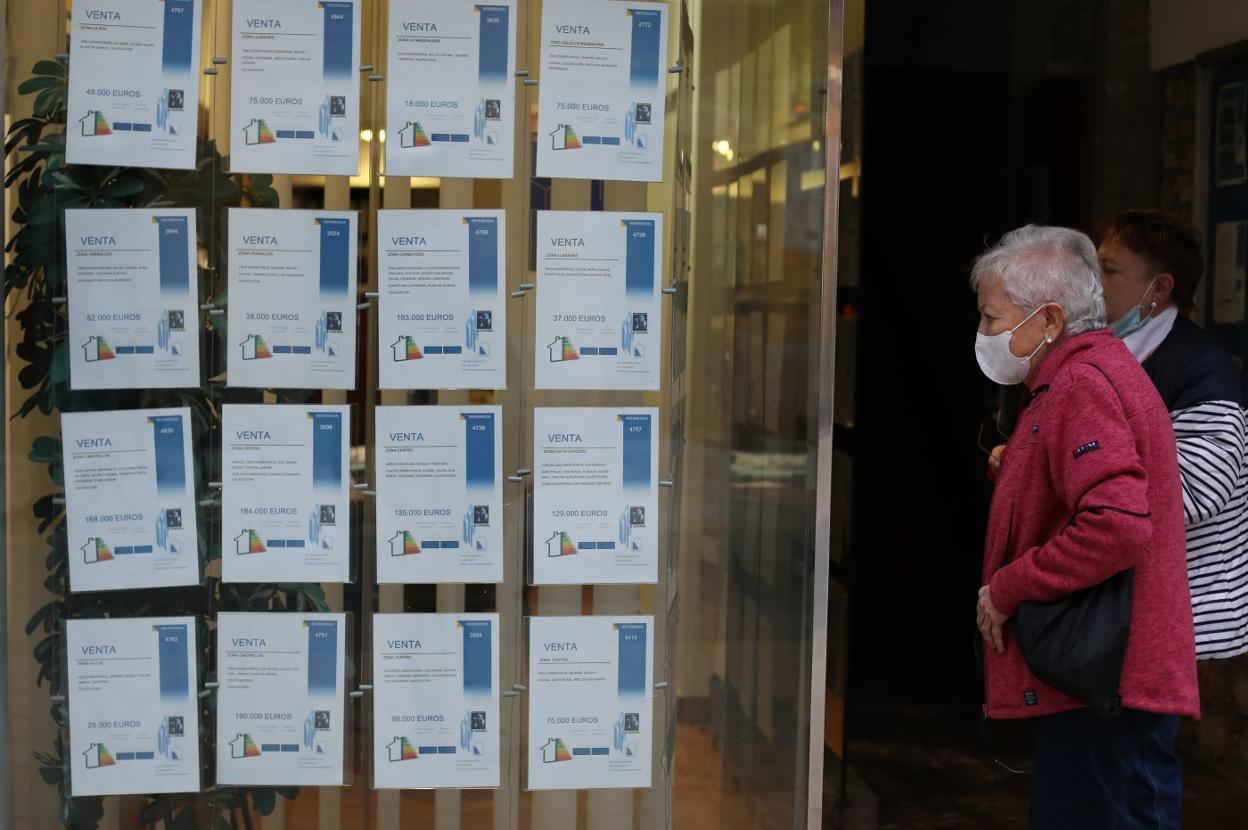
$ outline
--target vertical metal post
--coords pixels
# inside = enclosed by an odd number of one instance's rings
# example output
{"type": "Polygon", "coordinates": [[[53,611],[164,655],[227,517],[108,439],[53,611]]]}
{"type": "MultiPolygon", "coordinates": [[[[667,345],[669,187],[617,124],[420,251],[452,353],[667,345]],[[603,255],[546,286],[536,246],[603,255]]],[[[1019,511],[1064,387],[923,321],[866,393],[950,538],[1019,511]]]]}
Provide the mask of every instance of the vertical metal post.
{"type": "Polygon", "coordinates": [[[809,759],[806,770],[806,828],[821,828],[824,811],[824,704],[827,680],[827,596],[831,547],[832,480],[832,403],[834,368],[836,364],[836,276],[837,232],[839,228],[841,133],[841,68],[844,49],[845,0],[828,0],[827,5],[827,90],[824,105],[824,262],[820,292],[819,361],[819,450],[816,467],[818,479],[815,489],[815,557],[814,602],[811,607],[810,670],[810,722],[809,759]]]}
{"type": "MultiPolygon", "coordinates": [[[[0,818],[6,825],[11,819],[11,744],[9,730],[9,696],[8,683],[4,682],[0,684],[0,818]]],[[[7,549],[7,511],[6,488],[0,487],[0,666],[8,666],[7,644],[8,640],[7,620],[8,616],[7,590],[8,584],[7,549]]],[[[7,112],[5,91],[7,83],[7,61],[0,61],[0,116],[7,112]]],[[[7,48],[7,8],[0,15],[0,53],[7,48]]],[[[0,227],[5,225],[3,217],[7,217],[7,191],[0,187],[0,227]]],[[[6,388],[8,383],[0,379],[0,412],[7,412],[6,388]]],[[[0,315],[0,343],[7,343],[7,315],[0,315]]],[[[7,417],[0,424],[0,447],[7,447],[7,417]]]]}
{"type": "Polygon", "coordinates": [[[814,560],[809,706],[810,710],[807,776],[807,828],[822,827],[826,677],[828,633],[829,571],[832,494],[834,373],[839,213],[839,161],[841,142],[841,122],[844,0],[828,0],[828,39],[824,138],[825,194],[822,271],[820,305],[819,376],[822,380],[819,390],[815,543],[814,560]]]}

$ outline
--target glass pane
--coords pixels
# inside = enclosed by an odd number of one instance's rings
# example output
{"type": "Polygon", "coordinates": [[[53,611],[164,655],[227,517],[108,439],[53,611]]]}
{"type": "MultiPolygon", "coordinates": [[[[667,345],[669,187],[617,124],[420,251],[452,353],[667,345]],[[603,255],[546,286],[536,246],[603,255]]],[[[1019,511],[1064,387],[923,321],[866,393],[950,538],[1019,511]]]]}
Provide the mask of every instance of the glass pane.
{"type": "MultiPolygon", "coordinates": [[[[386,143],[409,140],[387,118],[387,97],[420,93],[388,78],[390,0],[325,3],[327,19],[349,6],[360,15],[359,134],[339,134],[340,102],[327,102],[328,133],[359,151],[356,175],[234,174],[232,164],[255,144],[301,137],[281,126],[232,124],[231,101],[267,94],[247,87],[254,65],[233,54],[233,18],[243,0],[189,0],[180,7],[202,10],[197,112],[174,119],[197,137],[195,170],[67,164],[62,135],[85,126],[68,110],[66,84],[75,13],[112,14],[92,0],[32,4],[9,0],[6,168],[17,185],[8,190],[5,451],[9,727],[13,826],[256,828],[397,828],[420,822],[439,828],[808,827],[813,705],[822,711],[822,684],[811,656],[825,647],[826,586],[815,585],[819,480],[820,398],[831,390],[832,368],[821,364],[822,304],[834,275],[824,269],[825,153],[838,142],[826,135],[830,51],[827,0],[671,0],[660,74],[664,123],[661,183],[536,177],[538,147],[552,139],[537,130],[544,12],[542,0],[516,0],[515,175],[502,180],[385,175],[386,143]],[[69,797],[67,786],[80,766],[68,743],[66,619],[195,617],[203,791],[192,795],[69,797]],[[71,590],[66,571],[76,544],[66,534],[61,414],[189,407],[198,553],[205,562],[201,585],[92,592],[71,590]],[[177,389],[70,390],[69,338],[65,209],[194,207],[198,326],[188,308],[178,319],[200,345],[200,383],[177,389]],[[500,210],[505,221],[506,389],[380,390],[380,362],[392,357],[379,336],[379,210],[500,210]],[[375,549],[392,531],[378,517],[377,406],[500,406],[504,577],[500,583],[379,584],[375,549]],[[654,407],[658,414],[658,580],[639,584],[534,585],[534,532],[535,409],[542,407],[654,407]],[[374,622],[377,613],[498,613],[501,787],[484,789],[375,789],[374,747],[393,739],[373,718],[374,622]],[[654,213],[662,217],[661,331],[648,331],[661,355],[657,391],[537,389],[538,211],[654,213]],[[216,749],[243,735],[217,734],[219,613],[343,613],[344,786],[217,786],[216,749]],[[349,389],[244,388],[228,385],[230,360],[293,347],[230,329],[231,208],[353,212],[357,215],[355,382],[349,389]],[[653,655],[651,787],[532,791],[526,759],[539,734],[529,721],[528,626],[535,617],[653,617],[653,655]],[[235,470],[225,456],[224,407],[245,404],[346,407],[349,497],[346,514],[318,503],[314,526],[349,551],[349,578],[342,582],[223,582],[222,560],[238,542],[252,552],[280,549],[267,535],[226,539],[222,496],[235,470]]],[[[311,734],[328,724],[328,709],[307,722],[311,734]]],[[[135,129],[113,114],[107,129],[135,129]]],[[[326,316],[326,337],[344,321],[326,316]]],[[[256,752],[287,750],[256,740],[256,752]]]]}

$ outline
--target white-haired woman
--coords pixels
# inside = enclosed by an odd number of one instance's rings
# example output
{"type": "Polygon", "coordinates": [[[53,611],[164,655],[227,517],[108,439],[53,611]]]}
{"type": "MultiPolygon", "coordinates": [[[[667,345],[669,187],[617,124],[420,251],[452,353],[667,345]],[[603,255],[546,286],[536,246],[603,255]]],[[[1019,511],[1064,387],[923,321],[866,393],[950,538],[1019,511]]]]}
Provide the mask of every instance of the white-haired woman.
{"type": "Polygon", "coordinates": [[[1035,719],[1034,828],[1178,828],[1182,777],[1173,744],[1179,715],[1199,716],[1191,606],[1186,585],[1184,526],[1175,444],[1167,410],[1142,368],[1107,329],[1096,248],[1085,234],[1063,228],[1027,226],[1007,234],[975,263],[972,280],[981,313],[975,353],[986,376],[1002,385],[1027,384],[1016,427],[1002,455],[988,525],[977,615],[985,643],[986,717],[1035,719]],[[1099,697],[1081,684],[1097,673],[1075,663],[1080,653],[1041,665],[1039,653],[1073,625],[1079,649],[1110,641],[1103,630],[1078,630],[1089,619],[1067,611],[1075,603],[1101,601],[1116,577],[1129,630],[1116,658],[1110,653],[1109,690],[1099,697]],[[1051,628],[1037,638],[1034,625],[1022,623],[1044,614],[1061,616],[1064,629],[1051,628]]]}

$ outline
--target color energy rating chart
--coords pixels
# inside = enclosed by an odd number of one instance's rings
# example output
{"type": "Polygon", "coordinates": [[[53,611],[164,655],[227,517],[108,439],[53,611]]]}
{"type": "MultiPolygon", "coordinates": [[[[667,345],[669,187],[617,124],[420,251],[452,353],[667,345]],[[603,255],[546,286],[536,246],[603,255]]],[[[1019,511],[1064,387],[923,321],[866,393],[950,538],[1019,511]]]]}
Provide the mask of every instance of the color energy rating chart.
{"type": "Polygon", "coordinates": [[[70,584],[75,592],[192,585],[200,582],[195,490],[192,475],[190,412],[189,408],[62,414],[61,426],[66,494],[66,523],[70,584]]]}
{"type": "Polygon", "coordinates": [[[200,782],[196,621],[191,617],[66,620],[67,676],[70,736],[67,762],[72,796],[81,796],[199,792],[200,782]]]}
{"type": "Polygon", "coordinates": [[[528,786],[533,790],[610,788],[642,788],[650,786],[653,745],[653,616],[529,617],[529,694],[528,786]]]}
{"type": "Polygon", "coordinates": [[[375,408],[377,476],[376,514],[377,578],[378,583],[486,583],[503,581],[502,415],[500,406],[410,406],[375,408]]]}
{"type": "Polygon", "coordinates": [[[228,384],[237,387],[354,389],[356,356],[358,214],[352,211],[233,209],[229,210],[228,384]]]}
{"type": "Polygon", "coordinates": [[[658,410],[654,408],[540,408],[534,409],[533,584],[657,583],[658,511],[658,410]]]}
{"type": "Polygon", "coordinates": [[[224,405],[222,415],[222,579],[226,582],[346,582],[350,580],[349,474],[350,407],[343,405],[224,405]]]}
{"type": "Polygon", "coordinates": [[[373,659],[374,785],[379,788],[496,787],[500,785],[499,718],[499,616],[495,614],[374,614],[373,619],[373,659]]]}
{"type": "Polygon", "coordinates": [[[233,173],[280,173],[338,175],[356,175],[359,165],[359,87],[361,0],[233,0],[230,162],[233,173]]]}
{"type": "Polygon", "coordinates": [[[535,389],[658,390],[661,362],[662,324],[661,288],[662,214],[558,211],[537,212],[537,319],[534,343],[535,389]]]}
{"type": "Polygon", "coordinates": [[[385,165],[387,174],[407,176],[442,176],[507,179],[514,173],[516,14],[515,0],[485,3],[468,0],[390,0],[389,27],[387,119],[389,139],[386,143],[385,165]]]}
{"type": "Polygon", "coordinates": [[[227,785],[281,786],[288,785],[328,786],[343,785],[346,614],[257,613],[218,613],[217,642],[217,784],[227,785]]]}
{"type": "Polygon", "coordinates": [[[541,87],[537,133],[537,176],[544,177],[658,182],[663,180],[668,8],[667,3],[635,2],[587,2],[583,0],[543,0],[541,27],[541,87]]]}
{"type": "Polygon", "coordinates": [[[72,11],[71,54],[67,106],[66,159],[70,164],[86,164],[187,169],[195,168],[198,109],[202,5],[200,0],[75,0],[72,11]]]}
{"type": "Polygon", "coordinates": [[[387,389],[502,389],[506,387],[507,333],[505,291],[505,213],[500,210],[383,210],[378,212],[380,301],[378,320],[380,388],[387,389]]]}
{"type": "Polygon", "coordinates": [[[194,209],[83,209],[65,211],[66,259],[69,304],[70,380],[72,389],[197,388],[200,382],[200,342],[196,248],[196,218],[194,209]]]}

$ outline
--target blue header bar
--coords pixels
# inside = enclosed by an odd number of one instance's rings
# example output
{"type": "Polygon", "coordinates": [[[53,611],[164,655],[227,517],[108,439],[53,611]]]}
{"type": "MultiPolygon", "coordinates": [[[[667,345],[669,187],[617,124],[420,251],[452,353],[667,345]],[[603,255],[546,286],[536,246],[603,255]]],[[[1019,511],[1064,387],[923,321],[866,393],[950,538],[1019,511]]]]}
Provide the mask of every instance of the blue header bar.
{"type": "Polygon", "coordinates": [[[335,218],[321,217],[316,220],[320,227],[320,291],[322,295],[346,295],[348,288],[350,261],[350,220],[343,218],[335,218]]]}
{"type": "Polygon", "coordinates": [[[175,625],[154,625],[153,629],[158,639],[158,667],[160,696],[162,701],[185,700],[189,697],[188,628],[184,623],[175,625]]]}
{"type": "Polygon", "coordinates": [[[193,36],[196,11],[195,0],[164,0],[162,58],[162,71],[167,74],[186,73],[190,71],[193,51],[193,36]]]}
{"type": "Polygon", "coordinates": [[[480,4],[476,8],[480,18],[479,59],[479,80],[483,82],[497,83],[507,79],[507,67],[509,52],[509,10],[507,6],[480,4]]]}
{"type": "Polygon", "coordinates": [[[190,234],[188,218],[184,216],[171,216],[169,217],[156,217],[158,237],[159,265],[159,283],[161,293],[173,293],[186,294],[190,291],[189,256],[190,234]]]}
{"type": "Polygon", "coordinates": [[[332,0],[321,0],[324,16],[323,74],[326,79],[339,79],[353,76],[352,56],[353,52],[353,23],[354,5],[349,2],[336,2],[332,0]]]}
{"type": "Polygon", "coordinates": [[[469,255],[469,293],[487,293],[492,295],[496,293],[499,280],[498,268],[499,224],[497,217],[466,217],[469,237],[468,245],[469,255]]]}
{"type": "Polygon", "coordinates": [[[488,695],[492,690],[492,623],[488,620],[460,621],[463,634],[463,684],[465,694],[488,695]]]}
{"type": "Polygon", "coordinates": [[[646,659],[648,628],[647,623],[617,623],[618,635],[618,695],[622,698],[644,697],[647,693],[646,684],[646,659]]]}
{"type": "Polygon", "coordinates": [[[308,693],[313,694],[332,694],[336,691],[337,647],[337,620],[305,621],[308,632],[308,693]]]}
{"type": "Polygon", "coordinates": [[[656,224],[654,220],[623,220],[627,240],[626,251],[626,293],[630,296],[653,296],[655,283],[655,240],[656,224]]]}
{"type": "MultiPolygon", "coordinates": [[[[632,39],[631,48],[630,79],[632,86],[657,86],[660,73],[660,36],[662,17],[659,10],[650,10],[630,9],[628,13],[632,21],[632,39]]],[[[655,100],[654,105],[662,106],[663,102],[655,100]]]]}
{"type": "Polygon", "coordinates": [[[158,491],[161,495],[175,493],[181,494],[186,492],[185,445],[184,423],[182,415],[149,416],[153,431],[156,482],[158,491]]]}
{"type": "Polygon", "coordinates": [[[342,458],[343,418],[342,413],[334,412],[313,412],[308,414],[312,425],[312,461],[313,483],[316,488],[339,488],[343,480],[342,458]]]}
{"type": "Polygon", "coordinates": [[[651,448],[652,420],[650,415],[632,414],[619,415],[623,431],[622,441],[623,451],[623,484],[625,488],[640,488],[649,489],[652,483],[651,460],[651,448]]]}
{"type": "Polygon", "coordinates": [[[467,486],[471,489],[492,489],[495,482],[495,413],[463,413],[462,417],[465,423],[465,436],[466,458],[465,469],[467,486]]]}

